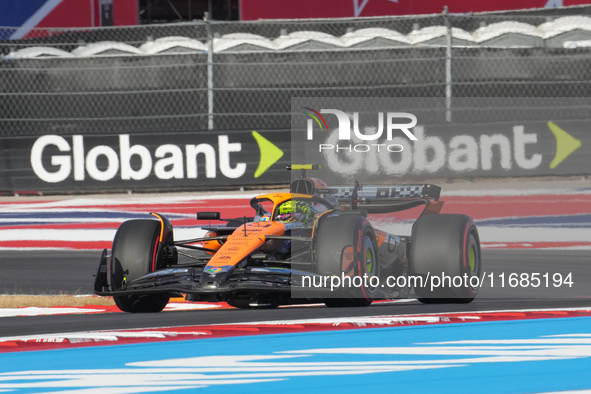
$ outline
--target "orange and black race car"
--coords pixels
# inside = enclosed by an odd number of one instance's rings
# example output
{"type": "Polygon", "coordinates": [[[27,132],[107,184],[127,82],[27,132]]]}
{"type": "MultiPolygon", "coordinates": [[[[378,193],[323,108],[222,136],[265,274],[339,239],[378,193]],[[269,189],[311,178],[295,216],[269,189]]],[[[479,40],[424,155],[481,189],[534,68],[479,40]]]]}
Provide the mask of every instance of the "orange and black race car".
{"type": "Polygon", "coordinates": [[[154,212],[155,220],[132,220],[124,222],[116,232],[111,251],[103,250],[94,286],[95,294],[112,297],[120,309],[127,312],[158,312],[164,308],[171,297],[183,295],[190,301],[224,301],[235,307],[275,307],[283,304],[323,302],[329,307],[368,306],[373,300],[407,298],[412,292],[423,303],[452,302],[470,302],[477,296],[482,270],[479,236],[471,217],[459,214],[441,214],[440,187],[428,184],[395,186],[343,186],[332,188],[319,179],[308,177],[306,171],[320,168],[314,165],[292,165],[289,169],[302,171],[302,176],[292,182],[290,193],[271,193],[250,199],[251,216],[237,219],[222,219],[220,212],[197,212],[197,220],[226,221],[225,225],[208,225],[201,228],[207,231],[204,237],[179,241],[174,239],[173,226],[167,218],[154,212]],[[408,236],[391,234],[374,228],[367,216],[397,212],[423,207],[408,236]]]}

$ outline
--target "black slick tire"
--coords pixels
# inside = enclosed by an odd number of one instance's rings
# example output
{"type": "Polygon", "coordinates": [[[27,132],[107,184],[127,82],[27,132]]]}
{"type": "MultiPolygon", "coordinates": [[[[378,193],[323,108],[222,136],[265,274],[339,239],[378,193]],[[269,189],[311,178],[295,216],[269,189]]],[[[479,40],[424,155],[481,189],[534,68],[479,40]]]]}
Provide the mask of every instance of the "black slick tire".
{"type": "MultiPolygon", "coordinates": [[[[113,290],[120,290],[126,282],[136,279],[157,269],[156,265],[161,226],[160,222],[155,220],[130,220],[121,224],[115,236],[112,249],[111,278],[111,286],[113,290]]],[[[133,313],[149,313],[162,311],[167,304],[170,298],[169,294],[152,293],[154,294],[137,295],[133,294],[113,296],[114,301],[121,311],[133,313]]]]}

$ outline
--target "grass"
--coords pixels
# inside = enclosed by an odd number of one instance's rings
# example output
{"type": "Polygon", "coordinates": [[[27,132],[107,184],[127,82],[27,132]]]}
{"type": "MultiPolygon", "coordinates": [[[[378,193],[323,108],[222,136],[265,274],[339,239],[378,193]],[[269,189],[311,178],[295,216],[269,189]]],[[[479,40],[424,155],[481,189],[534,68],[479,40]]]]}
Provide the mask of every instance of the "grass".
{"type": "Polygon", "coordinates": [[[113,297],[103,297],[79,295],[0,295],[0,308],[36,307],[50,307],[54,306],[75,307],[90,306],[94,305],[99,306],[110,306],[114,305],[113,297]]]}

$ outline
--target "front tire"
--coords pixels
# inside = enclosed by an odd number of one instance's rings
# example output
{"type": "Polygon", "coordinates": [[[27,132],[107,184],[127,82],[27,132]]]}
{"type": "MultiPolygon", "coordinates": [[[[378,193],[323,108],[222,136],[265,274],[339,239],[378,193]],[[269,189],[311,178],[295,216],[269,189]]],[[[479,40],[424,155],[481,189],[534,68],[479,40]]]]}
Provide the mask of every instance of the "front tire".
{"type": "Polygon", "coordinates": [[[167,294],[149,294],[147,295],[140,295],[118,296],[113,297],[115,303],[120,310],[124,312],[135,313],[153,313],[162,311],[166,307],[171,297],[167,294]]]}
{"type": "MultiPolygon", "coordinates": [[[[118,229],[113,242],[111,269],[111,287],[115,292],[125,287],[126,283],[145,275],[158,269],[157,264],[157,254],[160,241],[161,225],[159,221],[153,220],[131,220],[123,223],[118,229]]],[[[122,295],[113,297],[116,304],[121,311],[133,313],[149,313],[162,311],[170,299],[170,294],[156,294],[141,295],[122,295]]]]}

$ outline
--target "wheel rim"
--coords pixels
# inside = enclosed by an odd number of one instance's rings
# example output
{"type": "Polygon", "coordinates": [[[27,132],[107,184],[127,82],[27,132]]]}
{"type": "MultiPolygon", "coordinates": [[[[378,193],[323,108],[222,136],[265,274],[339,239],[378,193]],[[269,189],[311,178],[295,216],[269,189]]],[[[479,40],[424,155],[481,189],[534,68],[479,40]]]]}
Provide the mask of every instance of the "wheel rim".
{"type": "Polygon", "coordinates": [[[378,288],[371,286],[371,278],[378,275],[378,267],[376,251],[374,242],[375,238],[371,232],[366,232],[363,237],[362,245],[363,245],[362,253],[361,257],[364,259],[362,263],[364,272],[359,272],[360,276],[366,274],[368,278],[370,278],[368,283],[364,283],[362,290],[363,297],[367,299],[373,299],[378,288]]]}
{"type": "Polygon", "coordinates": [[[372,239],[367,235],[365,235],[363,244],[364,248],[364,257],[365,271],[368,276],[375,276],[375,271],[377,267],[376,260],[375,251],[372,239]]]}
{"type": "Polygon", "coordinates": [[[366,268],[368,272],[371,272],[373,264],[373,257],[370,250],[368,250],[367,249],[365,258],[366,260],[366,268]]]}
{"type": "MultiPolygon", "coordinates": [[[[479,252],[476,240],[473,234],[474,233],[470,233],[469,238],[467,254],[468,254],[468,264],[470,277],[474,276],[479,277],[480,273],[480,259],[479,252]]],[[[470,281],[470,286],[472,290],[476,290],[476,287],[472,286],[470,281]]]]}

